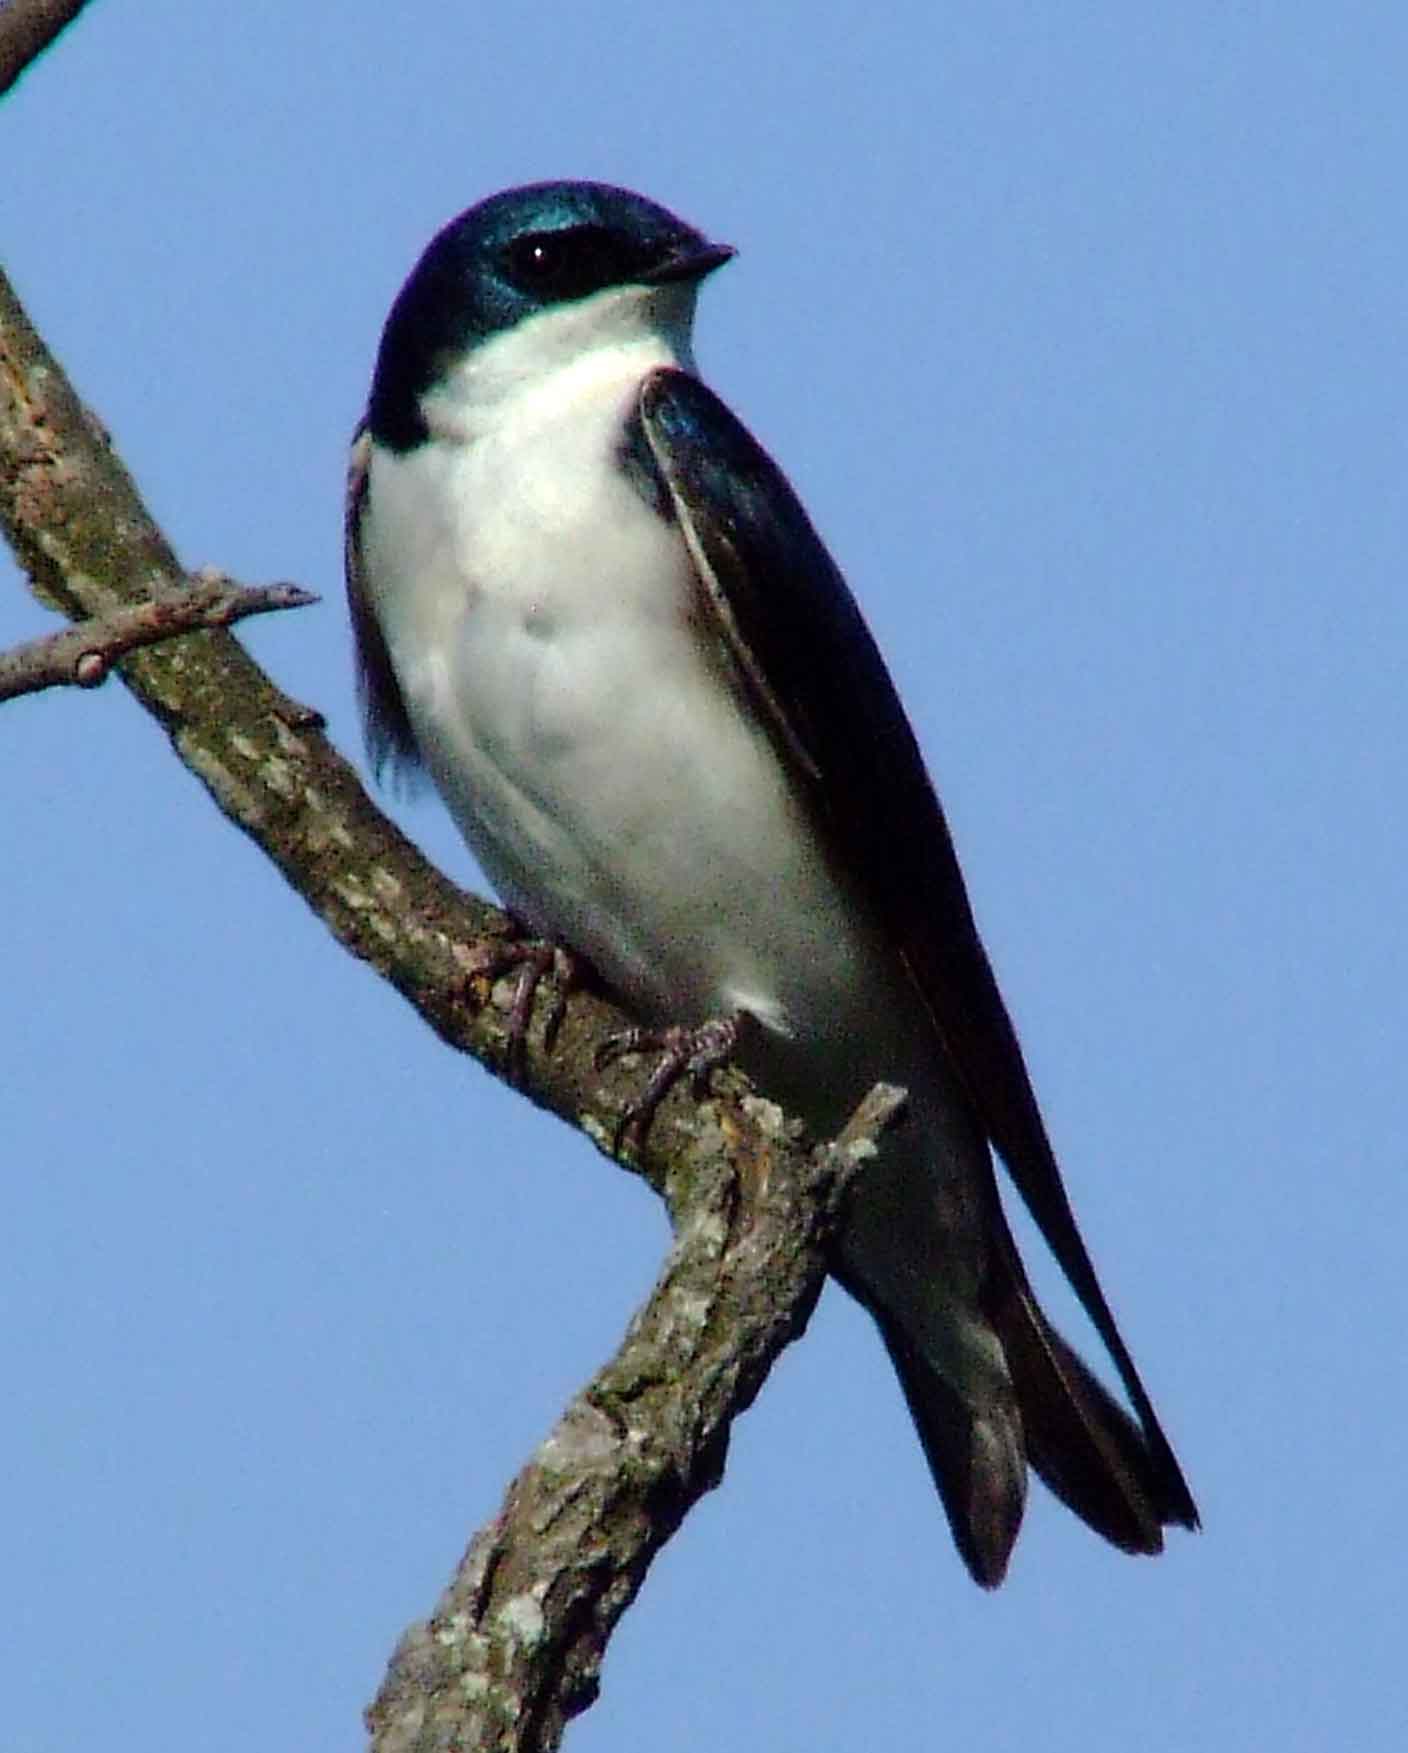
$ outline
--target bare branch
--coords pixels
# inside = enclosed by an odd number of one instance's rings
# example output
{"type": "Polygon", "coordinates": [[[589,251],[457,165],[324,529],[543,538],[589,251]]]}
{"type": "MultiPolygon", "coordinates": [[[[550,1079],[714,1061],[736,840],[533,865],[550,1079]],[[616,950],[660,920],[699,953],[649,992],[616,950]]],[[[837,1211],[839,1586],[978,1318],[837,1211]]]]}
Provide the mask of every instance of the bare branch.
{"type": "Polygon", "coordinates": [[[746,1105],[759,1131],[723,1172],[711,1140],[703,1139],[669,1190],[676,1239],[660,1279],[611,1362],[576,1396],[552,1433],[511,1485],[499,1513],[475,1538],[430,1621],[412,1628],[402,1640],[369,1718],[376,1753],[424,1753],[450,1747],[541,1753],[558,1746],[565,1723],[595,1699],[604,1646],[654,1557],[693,1505],[722,1475],[732,1420],[752,1402],[777,1354],[804,1328],[825,1278],[827,1243],[846,1184],[902,1105],[902,1093],[883,1084],[872,1091],[835,1146],[814,1153],[799,1176],[779,1173],[775,1151],[789,1130],[779,1110],[755,1097],[746,1105]]]}
{"type": "MultiPolygon", "coordinates": [[[[553,1748],[567,1719],[591,1701],[604,1643],[663,1541],[721,1473],[731,1419],[752,1401],[777,1351],[803,1328],[822,1280],[825,1246],[842,1184],[900,1098],[882,1089],[832,1152],[812,1156],[797,1129],[729,1070],[713,1074],[711,1099],[698,1103],[677,1089],[660,1108],[641,1158],[624,1162],[669,1200],[678,1238],[654,1296],[632,1324],[620,1354],[576,1400],[475,1543],[432,1620],[406,1634],[370,1719],[381,1750],[458,1746],[553,1748]]],[[[206,630],[128,652],[117,673],[225,813],[266,852],[337,939],[393,983],[445,1040],[504,1074],[515,980],[486,973],[515,927],[503,913],[453,887],[373,805],[352,770],[321,733],[319,715],[280,693],[226,630],[206,630]]],[[[92,418],[83,409],[0,273],[0,520],[42,600],[77,619],[107,615],[177,588],[185,575],[92,418]]],[[[595,993],[573,989],[549,1054],[538,1022],[515,1061],[526,1093],[607,1149],[632,1073],[596,1070],[598,1046],[633,1021],[595,993]]],[[[539,1016],[552,1016],[560,995],[548,980],[539,1016]]]]}
{"type": "Polygon", "coordinates": [[[0,98],[9,90],[23,73],[83,9],[88,0],[9,0],[7,4],[0,8],[0,98]]]}
{"type": "Polygon", "coordinates": [[[0,654],[0,702],[62,684],[93,688],[105,680],[115,662],[130,651],[202,628],[223,627],[250,615],[310,605],[320,600],[315,594],[288,583],[244,588],[221,573],[209,572],[194,575],[190,586],[178,594],[115,610],[0,654]]]}

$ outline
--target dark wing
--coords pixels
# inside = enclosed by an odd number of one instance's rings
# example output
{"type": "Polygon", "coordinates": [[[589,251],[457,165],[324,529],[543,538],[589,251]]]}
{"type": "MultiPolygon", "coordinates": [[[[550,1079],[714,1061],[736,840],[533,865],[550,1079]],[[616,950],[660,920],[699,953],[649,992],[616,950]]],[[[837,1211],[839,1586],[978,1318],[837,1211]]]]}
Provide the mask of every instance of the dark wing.
{"type": "Polygon", "coordinates": [[[1159,1490],[1162,1519],[1195,1526],[1196,1508],[1101,1289],[1068,1200],[1015,1034],[977,931],[946,822],[889,674],[848,588],[783,474],[725,405],[696,379],[678,370],[659,370],[645,380],[624,459],[658,506],[664,491],[690,547],[721,631],[811,794],[819,819],[846,870],[860,877],[924,997],[995,1148],[1110,1353],[1144,1431],[1159,1490]]]}
{"type": "Polygon", "coordinates": [[[379,777],[389,760],[394,771],[409,775],[420,765],[420,754],[384,638],[370,602],[365,582],[360,540],[372,437],[364,421],[355,431],[350,453],[345,506],[344,543],[345,576],[356,651],[358,694],[367,746],[374,773],[379,777]]]}

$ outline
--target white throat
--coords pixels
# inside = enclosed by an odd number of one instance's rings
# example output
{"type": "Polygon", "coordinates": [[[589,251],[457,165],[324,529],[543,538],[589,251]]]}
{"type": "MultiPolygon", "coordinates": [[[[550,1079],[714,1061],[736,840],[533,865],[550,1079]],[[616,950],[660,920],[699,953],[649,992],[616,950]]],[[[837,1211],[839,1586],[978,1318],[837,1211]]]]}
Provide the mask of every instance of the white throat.
{"type": "Polygon", "coordinates": [[[695,373],[691,336],[697,288],[692,282],[655,287],[613,287],[573,303],[552,306],[491,337],[463,358],[422,399],[422,411],[433,436],[469,443],[500,426],[506,417],[545,396],[557,410],[612,383],[635,381],[657,366],[676,366],[695,373]]]}

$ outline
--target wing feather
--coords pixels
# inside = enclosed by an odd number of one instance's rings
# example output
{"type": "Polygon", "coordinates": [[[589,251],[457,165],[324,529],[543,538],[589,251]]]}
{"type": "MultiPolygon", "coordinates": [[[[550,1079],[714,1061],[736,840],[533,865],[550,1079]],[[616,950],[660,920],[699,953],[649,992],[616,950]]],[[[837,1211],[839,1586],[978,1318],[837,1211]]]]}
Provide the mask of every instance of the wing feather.
{"type": "Polygon", "coordinates": [[[793,768],[843,868],[858,878],[927,1003],[940,1041],[956,1067],[996,1150],[1110,1354],[1142,1427],[1163,1520],[1197,1526],[1195,1504],[1109,1307],[1080,1233],[1040,1114],[1020,1047],[975,924],[947,823],[890,676],[849,589],[783,474],[726,406],[692,375],[667,368],[651,374],[641,389],[633,445],[642,436],[691,550],[714,620],[793,768]]]}
{"type": "Polygon", "coordinates": [[[366,500],[372,439],[365,420],[355,432],[350,454],[345,506],[344,539],[345,576],[356,651],[358,694],[367,746],[374,772],[379,776],[388,763],[397,771],[408,775],[420,765],[420,754],[401,690],[395,675],[387,645],[370,602],[361,547],[361,520],[366,500]]]}

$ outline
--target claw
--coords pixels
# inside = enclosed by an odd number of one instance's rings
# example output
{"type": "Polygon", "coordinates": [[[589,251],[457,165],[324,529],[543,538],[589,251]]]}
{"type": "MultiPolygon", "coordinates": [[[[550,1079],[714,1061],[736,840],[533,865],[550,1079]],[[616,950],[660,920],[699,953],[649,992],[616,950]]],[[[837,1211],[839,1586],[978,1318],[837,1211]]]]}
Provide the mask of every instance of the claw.
{"type": "Polygon", "coordinates": [[[640,1095],[624,1105],[613,1132],[613,1150],[619,1154],[628,1141],[637,1152],[642,1147],[660,1104],[682,1078],[688,1077],[697,1096],[707,1095],[710,1073],[731,1058],[739,1040],[741,1018],[736,1016],[710,1020],[693,1027],[676,1025],[660,1029],[633,1028],[608,1038],[598,1049],[595,1058],[598,1071],[629,1055],[657,1051],[661,1054],[640,1095]]]}
{"type": "Polygon", "coordinates": [[[526,1043],[539,986],[549,973],[556,975],[556,987],[543,1029],[544,1048],[550,1051],[565,1013],[569,994],[580,982],[580,971],[576,958],[562,946],[540,939],[502,941],[477,947],[470,960],[470,978],[483,978],[491,984],[515,968],[518,972],[505,1024],[505,1070],[515,1083],[522,1081],[526,1043]]]}

